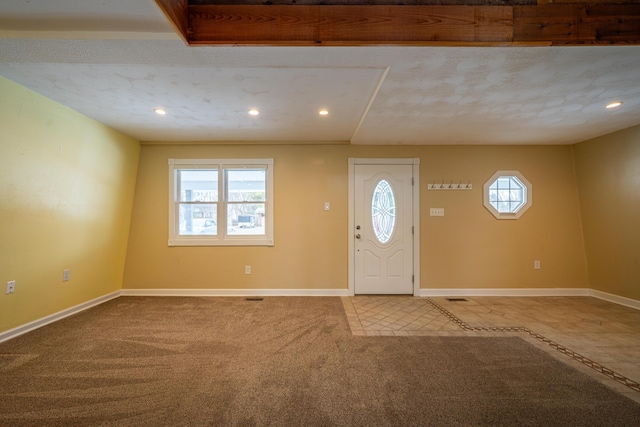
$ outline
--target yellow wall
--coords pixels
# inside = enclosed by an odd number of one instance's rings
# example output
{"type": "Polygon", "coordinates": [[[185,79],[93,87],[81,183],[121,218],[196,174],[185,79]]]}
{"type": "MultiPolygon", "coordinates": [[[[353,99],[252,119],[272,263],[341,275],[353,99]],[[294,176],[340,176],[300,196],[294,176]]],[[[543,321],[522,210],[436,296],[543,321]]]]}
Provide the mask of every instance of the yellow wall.
{"type": "Polygon", "coordinates": [[[571,146],[510,147],[504,146],[407,146],[285,145],[181,145],[143,145],[141,154],[124,283],[124,289],[347,289],[348,282],[348,157],[418,157],[421,161],[421,288],[587,288],[588,283],[571,146]],[[168,158],[258,158],[274,158],[275,210],[275,247],[168,247],[168,158]],[[496,220],[483,206],[482,185],[499,169],[518,170],[533,184],[533,206],[518,220],[496,220]],[[427,191],[428,182],[471,180],[474,188],[470,191],[448,192],[427,191]],[[445,208],[445,217],[429,217],[429,207],[445,208]],[[533,270],[534,260],[541,260],[542,270],[533,270]],[[252,275],[244,275],[244,265],[252,265],[252,275]],[[323,211],[324,201],[331,202],[331,211],[323,211]]]}
{"type": "Polygon", "coordinates": [[[0,76],[0,332],[121,289],[139,151],[138,142],[0,76]],[[5,295],[5,285],[8,280],[16,280],[15,294],[5,295]],[[71,269],[71,281],[62,283],[63,269],[71,269]]]}
{"type": "Polygon", "coordinates": [[[635,227],[640,209],[640,126],[572,146],[364,146],[333,145],[144,145],[99,123],[0,77],[0,332],[121,289],[347,289],[348,278],[348,157],[420,157],[421,288],[425,289],[462,288],[592,288],[640,301],[640,227],[635,227]],[[168,215],[168,158],[261,158],[275,158],[275,247],[167,247],[168,215]],[[533,206],[517,221],[496,220],[482,205],[482,185],[498,169],[519,170],[533,185],[533,206]],[[473,191],[427,191],[427,184],[441,181],[472,182],[473,191]],[[16,279],[16,293],[4,295],[5,283],[16,279]],[[429,217],[430,207],[445,208],[445,217],[429,217]],[[71,269],[71,281],[62,283],[62,270],[71,269]],[[541,260],[542,270],[533,270],[533,260],[541,260]],[[244,275],[244,265],[252,265],[252,275],[244,275]],[[331,211],[322,210],[325,201],[331,202],[331,211]]]}
{"type": "Polygon", "coordinates": [[[628,129],[575,145],[574,152],[589,273],[591,287],[597,290],[633,299],[640,300],[640,126],[628,129]]]}

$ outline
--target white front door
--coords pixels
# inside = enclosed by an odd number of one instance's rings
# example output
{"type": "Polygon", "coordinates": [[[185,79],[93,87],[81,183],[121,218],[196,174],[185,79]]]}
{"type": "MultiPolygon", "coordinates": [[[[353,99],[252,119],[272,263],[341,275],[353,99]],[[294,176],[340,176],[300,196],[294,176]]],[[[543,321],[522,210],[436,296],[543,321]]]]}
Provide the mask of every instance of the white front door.
{"type": "Polygon", "coordinates": [[[354,266],[354,294],[413,294],[413,190],[412,186],[413,166],[406,164],[355,164],[354,169],[354,228],[353,232],[354,266]]]}

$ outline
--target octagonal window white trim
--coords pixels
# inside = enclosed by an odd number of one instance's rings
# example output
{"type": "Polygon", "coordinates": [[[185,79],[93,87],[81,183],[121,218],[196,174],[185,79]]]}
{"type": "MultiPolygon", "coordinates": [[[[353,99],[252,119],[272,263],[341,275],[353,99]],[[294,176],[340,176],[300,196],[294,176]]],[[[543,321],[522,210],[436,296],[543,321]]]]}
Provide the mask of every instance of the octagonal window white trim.
{"type": "Polygon", "coordinates": [[[485,208],[490,212],[498,219],[517,219],[532,206],[532,184],[518,171],[496,171],[485,183],[483,187],[483,200],[485,208]]]}

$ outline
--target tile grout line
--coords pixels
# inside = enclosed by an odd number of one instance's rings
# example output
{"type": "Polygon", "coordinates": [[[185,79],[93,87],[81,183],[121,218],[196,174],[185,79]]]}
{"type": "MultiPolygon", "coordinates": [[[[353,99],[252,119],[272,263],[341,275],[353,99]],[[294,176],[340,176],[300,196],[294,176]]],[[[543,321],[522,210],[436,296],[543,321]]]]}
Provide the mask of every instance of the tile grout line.
{"type": "Polygon", "coordinates": [[[620,383],[636,392],[640,392],[640,384],[612,370],[577,353],[525,327],[474,327],[470,326],[453,314],[429,298],[425,298],[425,301],[452,321],[460,326],[463,330],[470,331],[503,332],[516,332],[525,333],[534,338],[548,345],[552,348],[594,370],[620,383]]]}
{"type": "MultiPolygon", "coordinates": [[[[365,331],[365,327],[362,320],[361,315],[358,311],[355,305],[351,299],[347,299],[357,318],[358,324],[360,326],[360,330],[365,331]]],[[[350,329],[352,330],[351,326],[351,322],[349,322],[350,329]]],[[[343,300],[344,302],[344,297],[343,300]]]]}

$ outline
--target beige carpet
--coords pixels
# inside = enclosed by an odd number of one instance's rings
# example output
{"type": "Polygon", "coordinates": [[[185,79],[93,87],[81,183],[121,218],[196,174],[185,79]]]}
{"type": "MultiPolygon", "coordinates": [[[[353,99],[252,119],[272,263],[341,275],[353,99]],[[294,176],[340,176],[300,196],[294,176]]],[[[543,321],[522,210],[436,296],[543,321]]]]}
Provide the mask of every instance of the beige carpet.
{"type": "Polygon", "coordinates": [[[93,425],[144,426],[479,426],[637,426],[640,419],[640,405],[545,354],[519,338],[423,337],[352,337],[339,298],[305,297],[268,297],[261,301],[247,301],[243,298],[122,297],[0,345],[0,426],[26,425],[49,426],[93,425]]]}

